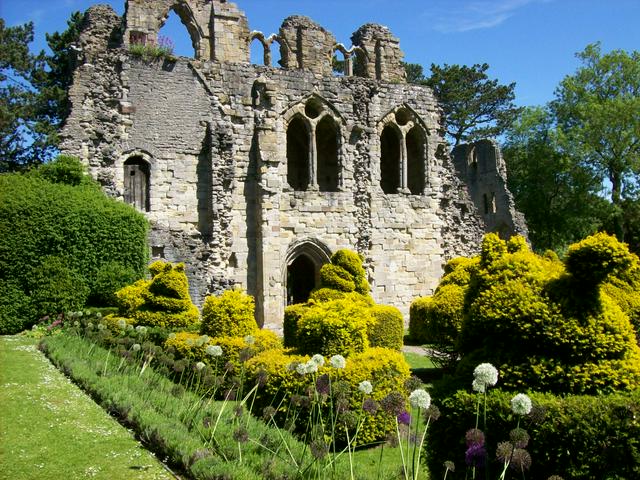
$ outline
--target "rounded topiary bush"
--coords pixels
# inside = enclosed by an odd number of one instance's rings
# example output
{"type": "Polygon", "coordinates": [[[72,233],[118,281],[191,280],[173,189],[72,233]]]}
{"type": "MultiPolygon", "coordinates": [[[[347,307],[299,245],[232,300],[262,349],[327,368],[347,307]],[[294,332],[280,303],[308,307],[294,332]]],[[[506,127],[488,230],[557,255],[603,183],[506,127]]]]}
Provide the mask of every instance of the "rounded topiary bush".
{"type": "Polygon", "coordinates": [[[121,289],[135,282],[138,276],[132,268],[121,264],[117,262],[108,262],[100,267],[97,272],[92,295],[90,300],[92,304],[103,306],[115,306],[117,302],[116,292],[121,289]]]}
{"type": "Polygon", "coordinates": [[[367,305],[354,302],[348,298],[311,305],[302,315],[297,322],[297,346],[301,353],[312,354],[319,353],[328,356],[339,354],[346,356],[362,351],[369,346],[367,333],[373,321],[370,309],[367,305]]]}
{"type": "Polygon", "coordinates": [[[0,280],[0,335],[10,335],[18,333],[34,325],[38,318],[32,307],[31,301],[17,282],[6,281],[0,280]]]}
{"type": "MultiPolygon", "coordinates": [[[[556,260],[538,256],[529,251],[521,241],[504,241],[491,234],[484,239],[479,267],[471,272],[471,278],[464,292],[464,301],[444,302],[450,314],[463,319],[456,347],[462,358],[457,371],[458,376],[468,376],[477,363],[491,362],[501,371],[503,389],[530,389],[561,393],[594,393],[637,388],[640,384],[640,350],[628,316],[613,297],[606,294],[606,280],[614,274],[637,267],[638,259],[614,238],[600,234],[572,246],[566,260],[567,269],[556,260]]],[[[617,288],[626,282],[618,277],[617,288]]]]}
{"type": "Polygon", "coordinates": [[[403,344],[404,330],[404,320],[402,314],[396,307],[384,305],[374,305],[371,309],[373,320],[367,333],[369,341],[371,347],[382,347],[395,350],[400,350],[403,344]]]}
{"type": "Polygon", "coordinates": [[[351,292],[355,290],[355,283],[352,275],[346,270],[338,265],[330,264],[324,264],[320,271],[320,280],[322,287],[343,292],[351,292]]]}
{"type": "Polygon", "coordinates": [[[200,320],[200,313],[197,307],[192,303],[188,289],[188,282],[183,264],[175,264],[160,262],[154,262],[150,268],[153,278],[149,281],[141,280],[116,292],[116,302],[121,316],[131,318],[136,324],[157,327],[163,327],[172,329],[183,328],[196,325],[200,320]]]}
{"type": "Polygon", "coordinates": [[[255,304],[253,298],[245,293],[238,290],[228,290],[219,296],[210,296],[206,298],[203,308],[201,332],[214,337],[226,336],[233,337],[239,337],[254,334],[259,328],[255,320],[255,304]]]}

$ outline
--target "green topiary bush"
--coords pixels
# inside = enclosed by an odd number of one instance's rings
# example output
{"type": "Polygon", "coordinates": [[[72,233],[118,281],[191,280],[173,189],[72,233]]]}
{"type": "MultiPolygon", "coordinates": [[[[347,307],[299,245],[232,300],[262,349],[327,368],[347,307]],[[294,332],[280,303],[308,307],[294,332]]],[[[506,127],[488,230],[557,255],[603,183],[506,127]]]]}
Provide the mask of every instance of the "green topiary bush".
{"type": "MultiPolygon", "coordinates": [[[[527,449],[532,459],[531,469],[525,473],[527,478],[546,479],[555,474],[567,479],[623,479],[640,478],[640,423],[636,420],[640,412],[640,390],[631,393],[591,396],[575,396],[557,397],[550,394],[531,393],[533,411],[520,422],[520,426],[528,432],[530,439],[527,449]]],[[[447,460],[453,461],[457,467],[455,475],[461,475],[465,465],[465,433],[475,426],[478,395],[461,391],[437,403],[441,412],[441,420],[430,425],[425,450],[429,470],[435,479],[444,476],[443,462],[447,460]]],[[[517,419],[511,411],[510,401],[514,394],[492,389],[487,396],[486,443],[492,474],[502,470],[495,460],[496,444],[509,439],[509,432],[516,427],[517,419]]]]}
{"type": "Polygon", "coordinates": [[[89,289],[82,275],[70,268],[64,259],[54,256],[44,256],[39,266],[32,271],[29,284],[31,307],[36,318],[79,310],[84,306],[89,294],[89,289]]]}
{"type": "Polygon", "coordinates": [[[38,318],[36,314],[33,310],[30,298],[24,292],[24,290],[17,282],[0,280],[0,335],[10,335],[18,333],[33,326],[38,318]]]}
{"type": "Polygon", "coordinates": [[[216,337],[226,336],[233,337],[240,337],[253,334],[259,330],[259,328],[255,320],[255,306],[253,298],[245,293],[238,290],[228,290],[219,296],[210,296],[206,298],[203,308],[203,317],[201,329],[201,333],[216,337]]]}
{"type": "Polygon", "coordinates": [[[348,298],[311,305],[298,320],[296,337],[298,350],[304,354],[314,354],[318,353],[328,356],[340,354],[346,356],[362,351],[369,346],[367,333],[373,321],[370,308],[364,304],[354,302],[348,298]]]}
{"type": "Polygon", "coordinates": [[[638,268],[638,259],[612,237],[597,235],[571,247],[564,266],[556,260],[538,256],[530,252],[522,240],[514,239],[506,242],[491,234],[485,237],[477,266],[459,274],[460,263],[446,276],[426,309],[426,326],[435,316],[444,327],[443,318],[453,325],[463,319],[457,340],[455,327],[443,332],[456,344],[456,353],[463,355],[456,374],[465,377],[478,363],[491,362],[501,371],[503,388],[516,390],[529,389],[561,393],[594,393],[637,388],[640,384],[640,350],[629,318],[617,303],[617,299],[607,294],[604,281],[616,274],[621,275],[615,280],[618,290],[624,282],[623,272],[638,268]],[[450,275],[457,275],[468,286],[451,288],[444,297],[447,287],[461,282],[448,282],[450,275]],[[438,295],[443,295],[442,302],[438,307],[438,295]]]}
{"type": "Polygon", "coordinates": [[[371,308],[373,321],[370,325],[367,333],[369,342],[371,347],[381,347],[396,350],[400,350],[403,344],[404,330],[404,320],[402,314],[396,307],[384,305],[376,305],[371,308]]]}
{"type": "Polygon", "coordinates": [[[96,275],[93,292],[90,299],[90,303],[97,306],[115,306],[117,302],[116,292],[126,286],[134,283],[138,277],[135,271],[130,267],[121,264],[117,262],[109,262],[102,265],[99,269],[96,275]]]}
{"type": "Polygon", "coordinates": [[[183,264],[175,264],[160,262],[155,262],[150,269],[153,275],[150,281],[141,280],[116,292],[116,302],[121,316],[131,318],[135,324],[153,327],[161,327],[173,329],[182,328],[196,325],[200,319],[199,309],[193,304],[189,295],[187,279],[183,264]]]}
{"type": "Polygon", "coordinates": [[[297,344],[296,335],[297,337],[297,325],[299,320],[309,307],[307,304],[297,304],[293,305],[290,305],[285,308],[283,326],[284,347],[295,347],[297,344]]]}
{"type": "MultiPolygon", "coordinates": [[[[95,182],[85,175],[83,168],[79,161],[70,157],[62,157],[26,174],[0,174],[0,281],[10,281],[22,288],[25,295],[31,298],[38,298],[40,312],[54,308],[51,304],[42,310],[48,301],[46,292],[38,293],[39,288],[34,277],[47,257],[60,257],[66,267],[77,277],[82,277],[77,292],[68,294],[77,297],[86,293],[82,285],[89,287],[91,299],[100,296],[97,275],[104,265],[115,262],[134,271],[137,279],[144,275],[148,258],[147,234],[148,222],[143,215],[130,206],[106,196],[95,182]]],[[[56,288],[49,283],[45,288],[56,288]]],[[[31,318],[27,323],[33,322],[38,319],[31,318]]]]}

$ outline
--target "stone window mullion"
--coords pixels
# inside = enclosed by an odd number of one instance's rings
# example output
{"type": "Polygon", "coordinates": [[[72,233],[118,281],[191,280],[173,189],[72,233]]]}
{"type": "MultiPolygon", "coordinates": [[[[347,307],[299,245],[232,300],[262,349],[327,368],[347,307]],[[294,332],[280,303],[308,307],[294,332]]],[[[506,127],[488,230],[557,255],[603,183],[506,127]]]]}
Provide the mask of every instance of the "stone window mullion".
{"type": "Polygon", "coordinates": [[[309,134],[309,190],[318,190],[317,172],[318,166],[318,155],[316,141],[316,124],[312,122],[309,134]]]}
{"type": "Polygon", "coordinates": [[[404,131],[401,131],[401,137],[400,168],[400,186],[399,190],[404,191],[408,190],[408,164],[407,141],[406,136],[404,131]]]}

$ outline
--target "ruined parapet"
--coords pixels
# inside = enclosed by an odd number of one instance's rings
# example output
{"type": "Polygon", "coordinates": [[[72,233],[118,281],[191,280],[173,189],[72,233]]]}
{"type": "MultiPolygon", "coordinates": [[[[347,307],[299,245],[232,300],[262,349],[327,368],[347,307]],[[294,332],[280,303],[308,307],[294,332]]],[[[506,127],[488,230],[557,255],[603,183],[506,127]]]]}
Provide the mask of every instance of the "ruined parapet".
{"type": "Polygon", "coordinates": [[[460,179],[466,183],[471,197],[479,213],[485,224],[486,231],[499,233],[505,239],[517,234],[528,237],[528,231],[524,217],[516,208],[513,197],[507,186],[507,173],[506,166],[497,141],[484,139],[471,144],[462,144],[453,149],[452,155],[456,171],[460,179]]]}
{"type": "Polygon", "coordinates": [[[249,48],[250,38],[250,29],[245,15],[234,3],[223,0],[213,0],[213,17],[211,21],[212,52],[214,53],[210,59],[221,62],[229,62],[250,63],[250,52],[249,48]]]}
{"type": "Polygon", "coordinates": [[[121,35],[122,20],[112,8],[108,5],[101,4],[90,7],[86,12],[82,21],[78,49],[79,56],[88,61],[105,52],[110,48],[119,47],[121,35]]]}
{"type": "Polygon", "coordinates": [[[284,20],[279,32],[281,65],[285,69],[293,70],[297,69],[309,71],[320,75],[327,76],[332,74],[332,58],[336,40],[332,34],[306,16],[290,16],[284,20]]]}
{"type": "Polygon", "coordinates": [[[395,38],[387,27],[377,24],[368,23],[362,26],[351,37],[353,45],[360,48],[354,70],[355,75],[382,81],[395,82],[405,82],[407,77],[402,62],[404,55],[399,46],[399,40],[395,38]]]}
{"type": "Polygon", "coordinates": [[[126,27],[123,40],[125,47],[134,44],[158,44],[158,33],[166,21],[172,10],[177,14],[189,33],[193,46],[196,59],[207,60],[211,58],[211,41],[209,29],[212,15],[212,2],[207,0],[158,0],[151,2],[147,0],[127,0],[125,17],[126,21],[126,27]]]}
{"type": "Polygon", "coordinates": [[[153,2],[146,0],[128,0],[126,6],[126,25],[123,41],[125,46],[133,44],[157,44],[159,32],[172,10],[177,14],[189,33],[194,50],[194,57],[199,60],[215,60],[223,62],[249,62],[249,27],[245,16],[233,3],[222,0],[159,0],[153,2]]]}

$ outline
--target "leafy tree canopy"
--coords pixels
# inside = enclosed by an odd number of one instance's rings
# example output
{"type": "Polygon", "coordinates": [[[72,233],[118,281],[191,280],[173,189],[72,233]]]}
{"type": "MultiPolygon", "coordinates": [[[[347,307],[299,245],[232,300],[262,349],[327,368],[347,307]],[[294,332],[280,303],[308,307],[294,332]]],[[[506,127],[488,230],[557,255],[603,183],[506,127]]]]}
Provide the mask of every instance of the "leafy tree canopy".
{"type": "Polygon", "coordinates": [[[489,79],[487,72],[489,65],[485,63],[471,66],[449,65],[440,66],[431,64],[431,77],[426,79],[425,84],[431,87],[439,100],[445,116],[446,132],[456,146],[463,142],[469,142],[483,138],[499,136],[513,122],[517,115],[519,110],[513,102],[515,97],[515,82],[508,85],[502,85],[496,80],[489,79]]]}
{"type": "Polygon", "coordinates": [[[83,16],[78,11],[69,18],[67,31],[60,33],[55,33],[46,37],[51,53],[47,54],[43,51],[38,54],[32,54],[29,50],[29,45],[33,40],[33,23],[8,28],[0,18],[0,172],[17,170],[46,161],[55,154],[58,141],[57,132],[68,115],[70,108],[67,92],[72,80],[72,74],[75,57],[70,45],[77,41],[83,16]]]}
{"type": "Polygon", "coordinates": [[[615,50],[603,55],[599,42],[587,46],[584,51],[577,54],[583,65],[574,74],[566,77],[556,90],[556,98],[551,105],[561,131],[566,149],[576,156],[603,181],[608,181],[610,185],[610,200],[615,210],[612,220],[612,228],[619,240],[625,240],[623,204],[625,200],[638,198],[637,182],[640,171],[640,86],[640,51],[630,53],[620,50],[615,50]]]}

